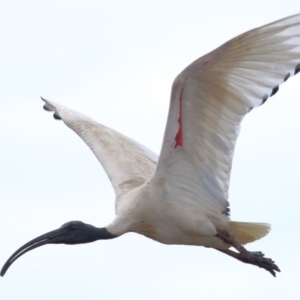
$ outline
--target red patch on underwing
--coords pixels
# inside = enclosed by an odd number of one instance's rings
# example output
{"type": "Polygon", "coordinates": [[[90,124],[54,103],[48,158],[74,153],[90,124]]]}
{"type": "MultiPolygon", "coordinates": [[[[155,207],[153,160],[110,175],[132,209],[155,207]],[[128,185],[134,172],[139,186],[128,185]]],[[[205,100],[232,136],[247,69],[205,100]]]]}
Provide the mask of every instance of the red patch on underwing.
{"type": "Polygon", "coordinates": [[[182,94],[183,90],[181,90],[179,100],[179,119],[178,117],[179,128],[175,138],[176,143],[175,145],[175,149],[178,146],[182,146],[183,142],[182,127],[182,94]]]}

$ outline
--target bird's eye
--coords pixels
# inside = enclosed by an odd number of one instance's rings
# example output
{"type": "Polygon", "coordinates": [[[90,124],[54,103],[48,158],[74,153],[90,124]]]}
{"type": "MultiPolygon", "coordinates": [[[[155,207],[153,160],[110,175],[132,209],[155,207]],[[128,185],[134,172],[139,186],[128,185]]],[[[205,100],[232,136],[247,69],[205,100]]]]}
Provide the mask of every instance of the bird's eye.
{"type": "Polygon", "coordinates": [[[76,229],[75,225],[72,225],[71,228],[72,232],[73,231],[76,229]]]}

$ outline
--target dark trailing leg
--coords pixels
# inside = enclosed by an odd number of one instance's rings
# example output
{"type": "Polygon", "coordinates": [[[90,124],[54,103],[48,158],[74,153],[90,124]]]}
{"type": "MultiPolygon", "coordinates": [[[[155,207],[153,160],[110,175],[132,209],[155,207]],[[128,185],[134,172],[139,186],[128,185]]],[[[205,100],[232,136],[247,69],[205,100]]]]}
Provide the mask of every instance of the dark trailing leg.
{"type": "Polygon", "coordinates": [[[247,250],[232,237],[231,235],[224,231],[218,231],[217,236],[223,240],[225,242],[229,244],[237,250],[238,252],[233,251],[229,249],[225,250],[219,249],[215,249],[230,256],[241,261],[242,262],[254,265],[264,269],[271,273],[275,278],[277,276],[276,275],[275,271],[280,272],[280,270],[277,265],[276,265],[272,259],[264,257],[264,254],[261,252],[251,252],[247,250]]]}

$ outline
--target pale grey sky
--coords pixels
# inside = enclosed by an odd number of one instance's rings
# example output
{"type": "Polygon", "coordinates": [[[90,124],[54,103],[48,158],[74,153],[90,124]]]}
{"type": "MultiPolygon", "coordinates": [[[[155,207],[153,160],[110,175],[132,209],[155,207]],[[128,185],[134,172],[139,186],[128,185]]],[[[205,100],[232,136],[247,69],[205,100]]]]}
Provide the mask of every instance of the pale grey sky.
{"type": "MultiPolygon", "coordinates": [[[[159,154],[168,109],[171,84],[176,75],[192,61],[236,35],[253,28],[299,12],[299,0],[271,1],[264,0],[224,1],[35,1],[23,1],[2,1],[0,8],[0,183],[0,266],[19,247],[34,237],[51,230],[70,220],[80,220],[98,226],[105,226],[114,218],[114,194],[109,181],[96,159],[87,147],[73,132],[42,109],[41,95],[74,108],[144,144],[159,154]]],[[[299,258],[300,246],[298,221],[300,206],[299,196],[300,142],[300,78],[296,76],[283,85],[278,93],[263,106],[255,110],[245,118],[236,149],[230,189],[231,219],[243,221],[264,221],[272,224],[272,232],[261,241],[248,245],[248,249],[260,250],[276,261],[282,270],[276,279],[263,270],[243,264],[216,251],[199,247],[177,246],[166,246],[134,234],[127,234],[117,239],[78,246],[50,245],[29,252],[12,265],[4,278],[0,278],[0,298],[8,300],[31,299],[152,299],[257,299],[295,299],[300,292],[299,258]]]]}

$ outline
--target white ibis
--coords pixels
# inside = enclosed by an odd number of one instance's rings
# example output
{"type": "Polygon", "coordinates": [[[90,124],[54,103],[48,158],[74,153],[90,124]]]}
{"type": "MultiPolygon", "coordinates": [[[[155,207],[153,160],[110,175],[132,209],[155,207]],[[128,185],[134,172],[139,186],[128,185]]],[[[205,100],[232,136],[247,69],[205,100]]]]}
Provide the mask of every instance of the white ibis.
{"type": "Polygon", "coordinates": [[[46,244],[77,244],[115,238],[129,232],[135,232],[165,244],[198,245],[216,249],[245,263],[253,264],[268,271],[274,276],[280,271],[276,264],[260,252],[248,252],[242,245],[255,241],[265,236],[270,231],[270,225],[265,223],[232,222],[229,217],[228,189],[234,148],[243,117],[254,108],[263,104],[278,91],[279,85],[300,71],[300,13],[242,34],[195,61],[179,74],[173,83],[169,113],[161,153],[159,158],[145,147],[117,132],[96,122],[81,114],[52,101],[45,100],[44,109],[54,112],[54,118],[62,120],[86,142],[106,171],[113,185],[116,196],[116,216],[112,223],[101,229],[79,221],[71,221],[57,229],[33,239],[17,250],[4,265],[1,271],[2,277],[12,263],[26,252],[46,244]]]}

